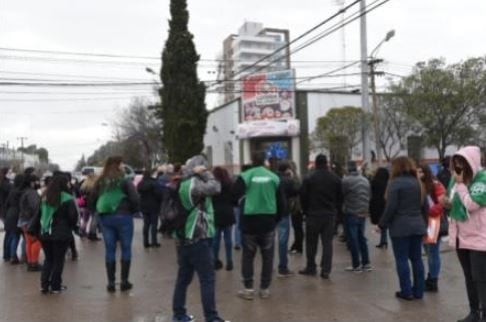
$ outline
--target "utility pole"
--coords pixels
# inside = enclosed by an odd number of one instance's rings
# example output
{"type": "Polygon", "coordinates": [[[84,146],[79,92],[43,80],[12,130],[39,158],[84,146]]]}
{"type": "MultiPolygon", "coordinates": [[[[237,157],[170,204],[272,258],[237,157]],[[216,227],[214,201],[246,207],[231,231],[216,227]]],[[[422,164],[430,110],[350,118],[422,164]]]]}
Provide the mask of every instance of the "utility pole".
{"type": "Polygon", "coordinates": [[[381,133],[380,122],[380,114],[378,106],[376,91],[375,75],[382,75],[384,72],[375,72],[375,65],[384,61],[381,59],[371,59],[368,64],[369,64],[370,73],[371,81],[372,101],[373,121],[374,125],[375,147],[376,153],[378,166],[380,166],[382,157],[380,142],[381,133]]]}
{"type": "MultiPolygon", "coordinates": [[[[369,71],[368,70],[367,36],[366,9],[366,0],[361,0],[360,5],[360,11],[361,15],[360,19],[361,61],[361,100],[363,112],[366,114],[370,112],[368,78],[369,71]]],[[[370,143],[369,130],[366,123],[366,117],[364,117],[362,123],[362,148],[363,160],[369,168],[371,166],[371,158],[370,143]]]]}

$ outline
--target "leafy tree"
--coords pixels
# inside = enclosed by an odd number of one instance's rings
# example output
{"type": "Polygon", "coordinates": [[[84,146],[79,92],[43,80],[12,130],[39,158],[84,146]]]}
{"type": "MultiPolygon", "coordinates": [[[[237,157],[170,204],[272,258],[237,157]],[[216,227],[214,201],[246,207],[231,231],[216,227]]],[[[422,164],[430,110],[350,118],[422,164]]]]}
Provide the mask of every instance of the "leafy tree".
{"type": "Polygon", "coordinates": [[[339,108],[333,108],[329,110],[325,116],[321,117],[317,120],[317,126],[313,136],[314,146],[323,147],[329,150],[331,161],[343,164],[352,156],[352,151],[361,141],[361,131],[363,119],[368,120],[369,117],[365,115],[361,108],[349,106],[339,108]]]}
{"type": "Polygon", "coordinates": [[[159,92],[161,104],[156,107],[156,114],[163,123],[163,144],[171,161],[176,162],[183,162],[188,158],[201,152],[204,146],[203,139],[206,127],[208,113],[205,106],[205,85],[199,81],[197,73],[197,63],[200,57],[196,52],[192,34],[188,30],[189,15],[186,0],[171,0],[170,6],[171,18],[169,22],[169,35],[162,54],[162,64],[161,75],[162,87],[159,92]]]}
{"type": "Polygon", "coordinates": [[[39,161],[47,163],[49,160],[49,154],[47,149],[41,147],[34,152],[39,156],[39,161]]]}
{"type": "Polygon", "coordinates": [[[397,86],[400,92],[404,93],[403,102],[407,115],[420,126],[426,145],[436,147],[440,158],[444,157],[446,148],[453,144],[462,145],[474,138],[478,130],[479,116],[485,107],[486,77],[485,58],[474,58],[448,67],[443,59],[433,59],[426,63],[418,63],[411,75],[403,79],[397,86]]]}

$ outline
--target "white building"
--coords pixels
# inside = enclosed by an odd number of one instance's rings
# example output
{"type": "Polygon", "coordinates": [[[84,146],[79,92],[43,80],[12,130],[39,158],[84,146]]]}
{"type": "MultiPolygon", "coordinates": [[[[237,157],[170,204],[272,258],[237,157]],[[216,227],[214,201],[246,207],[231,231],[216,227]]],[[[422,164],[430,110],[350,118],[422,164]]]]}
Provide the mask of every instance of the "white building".
{"type": "MultiPolygon", "coordinates": [[[[205,148],[208,158],[212,165],[222,165],[234,173],[238,173],[242,165],[251,163],[251,151],[265,149],[272,145],[277,145],[288,153],[286,159],[294,161],[301,172],[305,172],[308,166],[319,152],[328,153],[324,150],[310,150],[309,145],[309,136],[315,130],[318,118],[324,116],[332,108],[347,106],[359,107],[361,103],[361,97],[359,93],[355,93],[335,91],[297,91],[295,99],[295,119],[300,125],[298,132],[284,131],[278,131],[273,134],[267,131],[267,135],[240,138],[242,125],[246,128],[256,122],[244,122],[244,116],[241,99],[238,98],[214,109],[209,114],[206,133],[204,140],[205,148]]],[[[431,162],[437,161],[438,155],[435,149],[420,147],[419,155],[421,159],[431,162]]],[[[362,161],[362,152],[361,145],[354,147],[352,158],[357,161],[362,161]]],[[[399,151],[395,151],[400,155],[407,155],[412,148],[412,139],[399,151]]],[[[450,147],[446,154],[451,154],[455,151],[455,147],[450,147]]],[[[273,126],[280,121],[267,122],[273,126]]],[[[292,121],[282,119],[283,123],[292,121]]],[[[372,139],[372,150],[375,144],[372,139]]]]}
{"type": "Polygon", "coordinates": [[[263,23],[251,22],[245,22],[240,28],[237,34],[232,34],[223,41],[223,54],[217,59],[220,59],[220,65],[218,68],[218,80],[222,81],[218,89],[223,92],[221,103],[225,103],[230,101],[239,96],[241,89],[238,80],[249,74],[254,72],[257,68],[264,67],[259,72],[266,72],[290,69],[290,62],[289,47],[250,68],[254,63],[289,43],[289,31],[284,29],[268,28],[264,28],[263,23]]]}

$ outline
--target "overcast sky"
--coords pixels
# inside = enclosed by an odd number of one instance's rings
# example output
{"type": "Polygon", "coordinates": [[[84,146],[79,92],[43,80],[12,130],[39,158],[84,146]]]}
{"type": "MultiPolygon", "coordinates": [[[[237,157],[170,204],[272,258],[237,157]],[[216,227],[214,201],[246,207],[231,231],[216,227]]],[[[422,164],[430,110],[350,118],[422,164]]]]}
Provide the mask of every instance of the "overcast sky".
{"type": "MultiPolygon", "coordinates": [[[[132,56],[148,56],[154,59],[124,59],[43,54],[0,50],[0,82],[17,78],[74,81],[152,81],[157,77],[146,72],[144,67],[149,67],[158,72],[160,68],[160,54],[168,34],[169,0],[85,0],[81,1],[59,0],[0,0],[0,48],[11,48],[110,54],[132,56]]],[[[55,87],[0,86],[0,144],[19,145],[18,136],[28,137],[26,143],[46,147],[50,152],[50,158],[69,171],[83,153],[89,155],[112,135],[108,126],[119,110],[127,106],[132,96],[142,96],[154,101],[152,86],[134,86],[119,88],[90,87],[86,88],[55,87]]],[[[386,61],[379,69],[393,74],[406,75],[415,63],[435,57],[444,57],[451,63],[486,54],[484,35],[486,28],[486,1],[470,0],[391,0],[368,15],[368,50],[372,50],[391,28],[396,30],[396,36],[381,47],[378,56],[386,61]]],[[[189,26],[202,59],[214,59],[221,50],[223,39],[237,30],[246,21],[262,22],[267,27],[286,28],[294,38],[337,11],[339,7],[334,0],[244,0],[189,0],[190,22],[189,26]]],[[[355,21],[344,29],[345,49],[343,54],[343,33],[337,32],[292,56],[298,76],[313,76],[336,68],[343,64],[334,62],[359,60],[359,22],[355,21]]],[[[199,75],[202,80],[214,79],[215,62],[201,61],[199,75]]],[[[343,78],[333,79],[318,79],[302,87],[331,87],[344,82],[343,78]]],[[[359,78],[348,76],[345,81],[351,85],[359,84],[359,78]]],[[[213,108],[216,100],[213,93],[207,100],[209,108],[213,108]]],[[[317,31],[323,31],[340,20],[336,20],[317,31]]],[[[346,71],[352,73],[360,71],[355,67],[346,71]]],[[[354,7],[347,15],[356,12],[354,7]]]]}

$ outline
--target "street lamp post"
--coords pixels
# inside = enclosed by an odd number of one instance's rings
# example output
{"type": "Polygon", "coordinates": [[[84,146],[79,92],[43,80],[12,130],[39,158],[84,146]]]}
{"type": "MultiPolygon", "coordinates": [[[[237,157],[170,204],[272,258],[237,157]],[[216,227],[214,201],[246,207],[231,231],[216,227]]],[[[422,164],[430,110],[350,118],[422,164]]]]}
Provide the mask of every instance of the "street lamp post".
{"type": "Polygon", "coordinates": [[[379,49],[383,44],[391,39],[395,34],[395,30],[390,30],[386,35],[386,37],[372,50],[368,64],[369,66],[371,81],[372,100],[373,114],[374,131],[375,141],[375,146],[377,162],[378,166],[381,164],[382,156],[380,142],[381,131],[380,126],[380,116],[378,104],[377,100],[375,80],[375,75],[381,74],[375,71],[375,65],[380,63],[384,60],[380,59],[376,59],[376,55],[379,49]]]}

